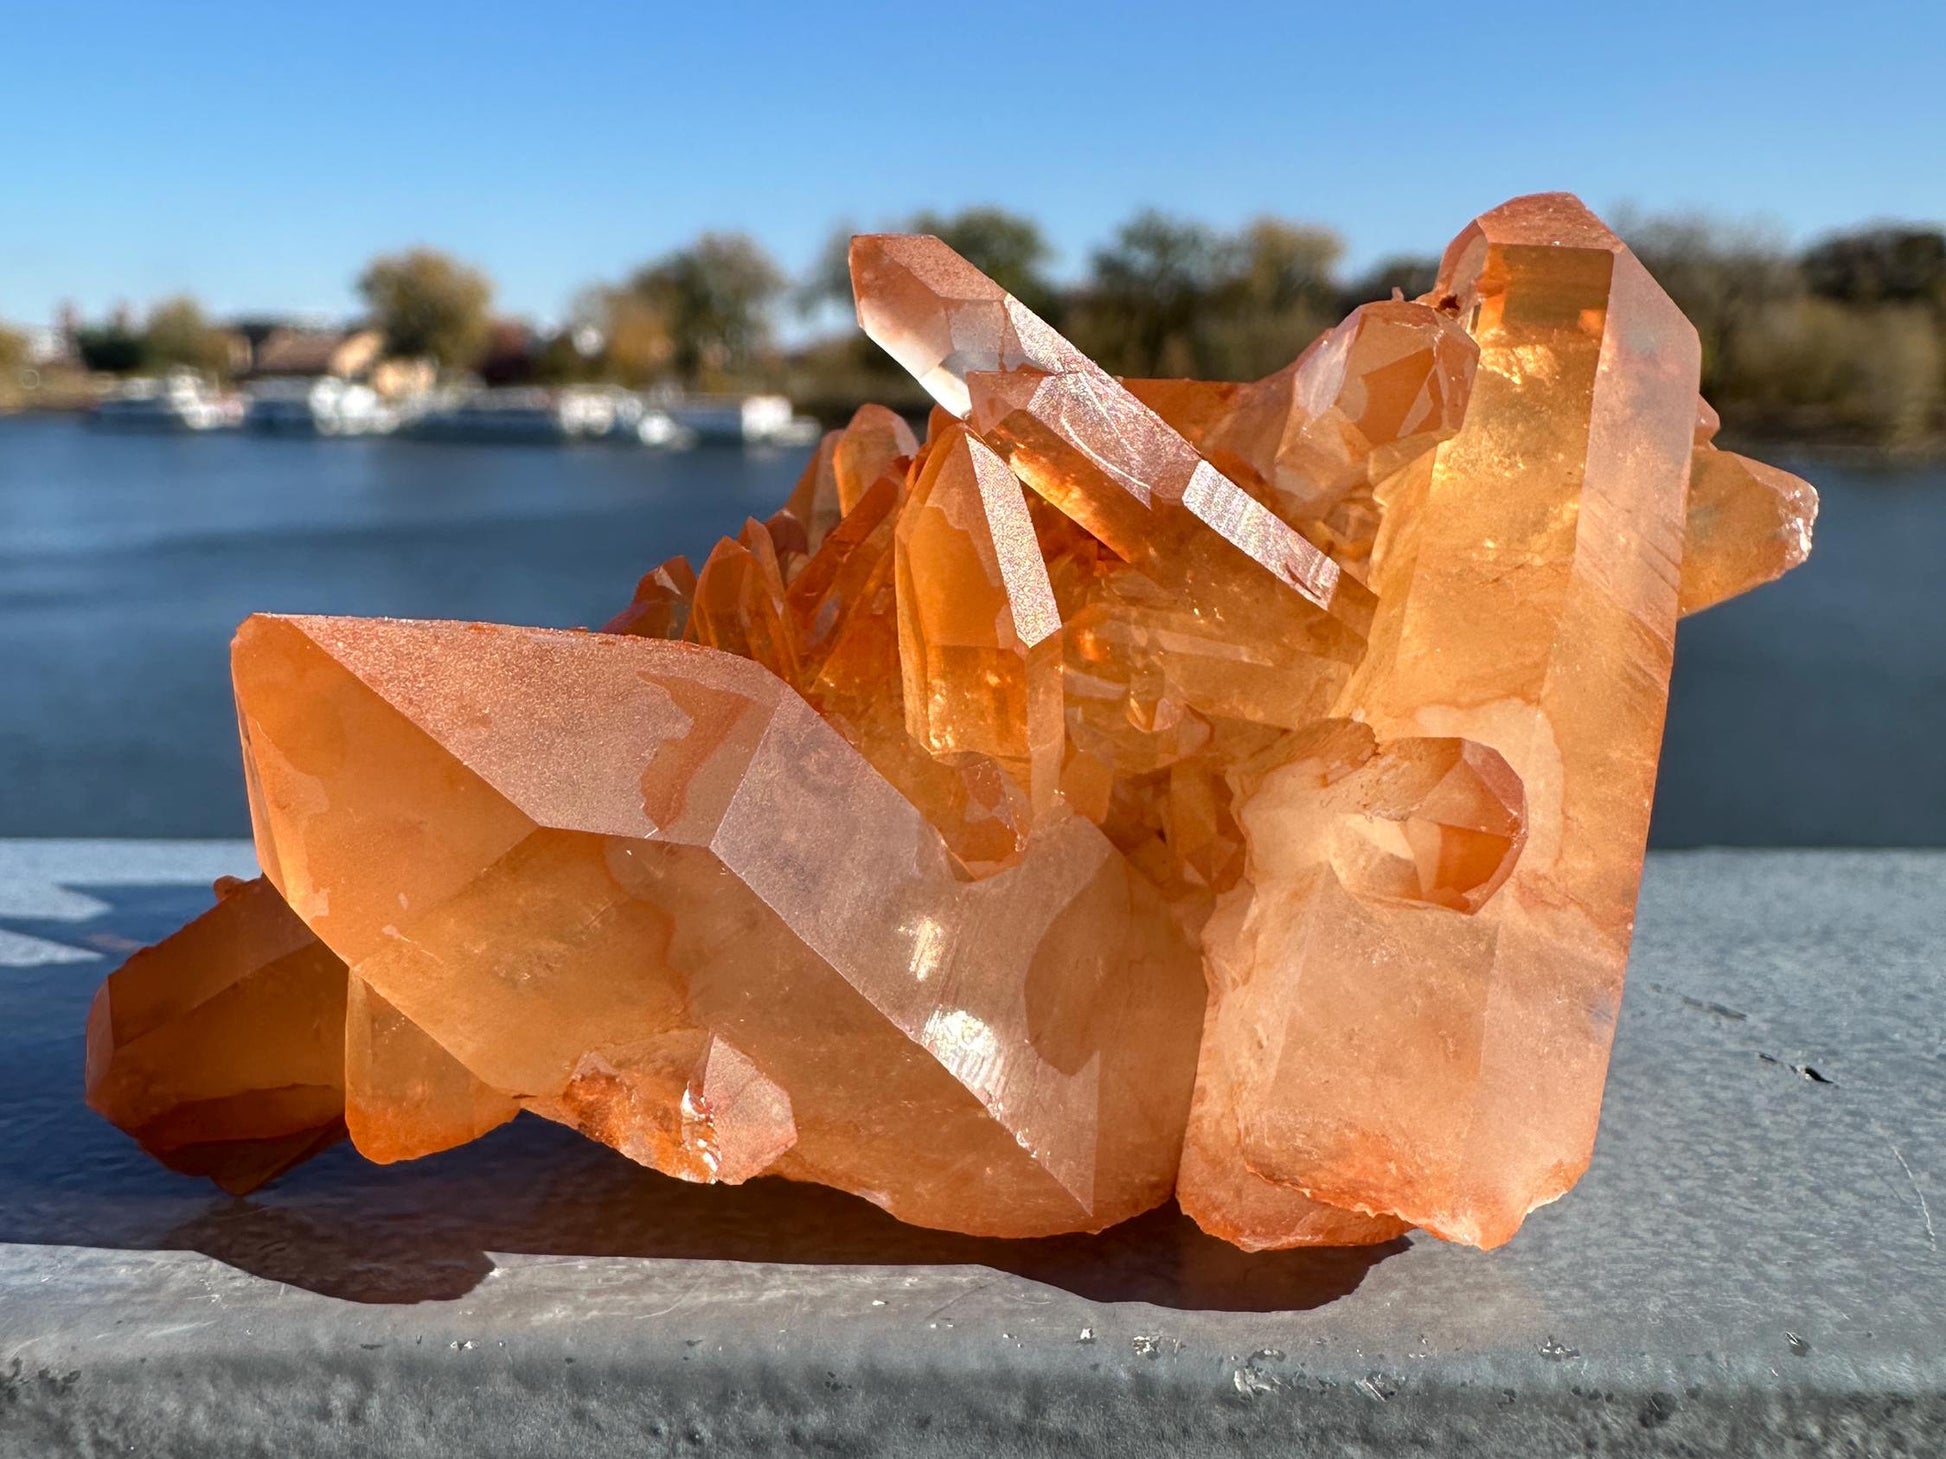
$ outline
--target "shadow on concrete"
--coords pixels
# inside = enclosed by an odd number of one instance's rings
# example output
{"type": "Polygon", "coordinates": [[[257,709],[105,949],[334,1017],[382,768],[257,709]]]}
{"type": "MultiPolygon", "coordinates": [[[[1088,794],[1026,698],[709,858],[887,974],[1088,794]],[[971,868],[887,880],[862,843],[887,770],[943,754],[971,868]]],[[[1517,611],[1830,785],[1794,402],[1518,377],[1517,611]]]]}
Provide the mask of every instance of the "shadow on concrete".
{"type": "Polygon", "coordinates": [[[89,999],[127,942],[151,941],[202,910],[210,899],[196,888],[89,887],[110,910],[89,924],[0,919],[15,930],[106,954],[95,962],[0,968],[0,1112],[0,1241],[200,1252],[261,1277],[344,1300],[387,1304],[450,1300],[465,1295],[493,1268],[488,1252],[858,1266],[978,1265],[1009,1272],[1102,1302],[1141,1301],[1167,1307],[1268,1312],[1312,1309],[1353,1292],[1373,1266],[1408,1247],[1403,1240],[1372,1248],[1248,1254],[1203,1234],[1173,1204],[1100,1234],[1009,1242],[911,1228],[860,1199],[826,1188],[766,1178],[738,1187],[700,1187],[660,1176],[561,1127],[527,1116],[462,1149],[406,1164],[380,1168],[339,1145],[245,1200],[159,1167],[82,1103],[83,1030],[89,999]]]}
{"type": "Polygon", "coordinates": [[[1403,1240],[1372,1248],[1248,1254],[1204,1234],[1172,1204],[1099,1234],[1016,1241],[976,1238],[906,1226],[867,1202],[830,1189],[770,1178],[735,1187],[694,1186],[642,1169],[562,1128],[524,1119],[470,1147],[407,1165],[375,1168],[343,1148],[251,1198],[221,1201],[166,1233],[158,1245],[194,1249],[260,1276],[347,1300],[374,1302],[445,1300],[463,1295],[492,1268],[486,1252],[733,1261],[830,1266],[981,1265],[1052,1285],[1096,1301],[1136,1301],[1188,1309],[1279,1311],[1312,1309],[1353,1292],[1373,1265],[1408,1247],[1403,1240]]]}

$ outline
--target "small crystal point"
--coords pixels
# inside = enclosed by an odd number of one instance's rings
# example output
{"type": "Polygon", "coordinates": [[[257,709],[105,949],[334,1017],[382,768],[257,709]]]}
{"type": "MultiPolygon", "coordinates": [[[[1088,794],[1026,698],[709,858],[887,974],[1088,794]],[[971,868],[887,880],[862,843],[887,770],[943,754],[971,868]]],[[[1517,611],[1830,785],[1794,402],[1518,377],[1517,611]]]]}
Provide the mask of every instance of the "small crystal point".
{"type": "Polygon", "coordinates": [[[697,575],[685,557],[679,556],[667,561],[643,576],[629,605],[605,625],[602,631],[660,638],[681,638],[685,636],[697,585],[697,575]]]}
{"type": "Polygon", "coordinates": [[[87,1030],[86,1097],[91,1107],[130,1133],[148,1152],[173,1169],[207,1177],[235,1195],[254,1189],[343,1136],[346,968],[291,911],[270,884],[261,878],[224,887],[216,906],[162,942],[135,954],[103,983],[91,1008],[87,1030]]]}
{"type": "Polygon", "coordinates": [[[872,486],[887,474],[903,479],[905,465],[918,451],[918,441],[903,418],[883,406],[868,403],[858,408],[838,440],[834,451],[833,468],[837,486],[841,514],[848,515],[872,486]]]}
{"type": "Polygon", "coordinates": [[[1324,523],[1344,499],[1361,493],[1459,430],[1478,358],[1478,349],[1453,315],[1420,301],[1390,300],[1361,306],[1283,369],[1252,384],[1219,386],[1197,381],[1125,381],[1130,390],[1210,456],[1239,461],[1273,493],[1266,503],[1293,524],[1324,523]]]}
{"type": "Polygon", "coordinates": [[[1044,815],[1058,791],[1064,741],[1060,617],[1020,482],[997,456],[962,428],[953,427],[931,444],[923,468],[899,518],[897,530],[897,595],[906,723],[912,738],[940,757],[971,751],[1016,766],[1044,815]]]}
{"type": "Polygon", "coordinates": [[[349,981],[345,1025],[345,1121],[353,1144],[366,1159],[381,1163],[413,1159],[465,1144],[515,1117],[519,1103],[488,1086],[364,981],[354,976],[349,981]]]}
{"type": "Polygon", "coordinates": [[[1817,492],[1808,482],[1775,467],[1702,442],[1693,453],[1682,562],[1680,604],[1683,615],[1698,612],[1771,581],[1807,560],[1819,506],[1817,492]]]}

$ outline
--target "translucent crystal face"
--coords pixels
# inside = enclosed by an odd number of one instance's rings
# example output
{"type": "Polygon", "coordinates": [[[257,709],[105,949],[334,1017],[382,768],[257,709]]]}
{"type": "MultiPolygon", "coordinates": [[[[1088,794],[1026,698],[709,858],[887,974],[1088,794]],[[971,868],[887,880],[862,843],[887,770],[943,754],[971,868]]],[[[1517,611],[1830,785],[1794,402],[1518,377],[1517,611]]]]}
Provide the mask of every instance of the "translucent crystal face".
{"type": "Polygon", "coordinates": [[[257,778],[254,811],[283,892],[366,985],[488,1089],[682,1178],[731,1179],[773,1168],[855,1188],[909,1219],[998,1230],[1057,1230],[1111,1223],[1162,1199],[1173,1180],[1174,1140],[1193,1074],[1201,976],[1190,945],[1095,826],[1070,815],[1034,838],[1012,867],[974,882],[918,810],[782,681],[748,659],[645,638],[355,620],[252,619],[235,650],[239,705],[257,778]],[[391,783],[354,769],[384,764],[418,788],[416,805],[371,800],[391,783]],[[536,699],[572,681],[572,700],[543,710],[536,699]]]}
{"type": "Polygon", "coordinates": [[[247,1190],[345,1134],[372,1160],[405,1160],[468,1141],[523,1111],[561,1122],[677,1178],[728,1183],[769,1174],[842,1186],[914,1222],[1000,1236],[1098,1229],[1174,1196],[1205,1229],[1246,1248],[1387,1241],[1410,1227],[1491,1246],[1574,1182],[1590,1151],[1628,944],[1677,618],[1778,576],[1806,555],[1817,496],[1797,478],[1716,448],[1691,328],[1619,241],[1573,197],[1521,198],[1478,219],[1451,244],[1432,294],[1366,305],[1261,382],[1116,380],[937,238],[863,236],[851,250],[860,324],[940,402],[925,432],[871,404],[824,438],[780,512],[721,541],[697,571],[679,557],[650,570],[603,633],[322,618],[251,618],[237,634],[233,666],[261,878],[109,977],[89,1020],[89,1100],[167,1163],[247,1190]]]}

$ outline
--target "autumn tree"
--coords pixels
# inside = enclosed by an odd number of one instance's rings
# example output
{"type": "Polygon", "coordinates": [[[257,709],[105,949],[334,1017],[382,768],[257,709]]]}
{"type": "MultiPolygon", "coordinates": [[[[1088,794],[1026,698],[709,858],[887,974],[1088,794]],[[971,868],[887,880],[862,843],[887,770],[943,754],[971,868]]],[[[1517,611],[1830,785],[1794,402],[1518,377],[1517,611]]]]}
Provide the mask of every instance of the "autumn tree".
{"type": "Polygon", "coordinates": [[[611,358],[615,358],[618,341],[627,355],[640,362],[652,361],[665,346],[667,370],[688,385],[710,388],[747,377],[771,347],[774,305],[787,287],[784,274],[755,240],[741,233],[712,232],[638,270],[609,300],[608,328],[611,358]]]}
{"type": "Polygon", "coordinates": [[[1733,435],[1796,437],[1897,447],[1934,443],[1946,429],[1946,238],[1929,228],[1889,225],[1829,238],[1797,255],[1767,232],[1695,217],[1624,220],[1621,230],[1638,256],[1697,328],[1703,347],[1702,389],[1733,435]]]}
{"type": "Polygon", "coordinates": [[[187,295],[179,295],[155,305],[147,314],[142,339],[143,366],[149,370],[191,369],[214,375],[227,374],[231,363],[229,338],[209,321],[198,301],[187,295]]]}
{"type": "Polygon", "coordinates": [[[424,247],[375,258],[360,276],[357,287],[385,338],[388,355],[406,358],[430,358],[446,369],[469,369],[480,361],[489,343],[493,284],[483,273],[442,252],[424,247]]]}
{"type": "Polygon", "coordinates": [[[1220,244],[1207,316],[1199,325],[1196,353],[1198,373],[1221,379],[1254,379],[1283,368],[1319,334],[1340,318],[1335,270],[1344,248],[1339,237],[1329,230],[1268,217],[1259,219],[1220,244]]]}
{"type": "Polygon", "coordinates": [[[1926,304],[1946,311],[1946,232],[1936,227],[1885,225],[1859,231],[1834,235],[1809,248],[1801,259],[1806,285],[1818,295],[1852,305],[1926,304]]]}
{"type": "Polygon", "coordinates": [[[1343,247],[1334,233],[1273,218],[1259,219],[1233,235],[1151,210],[1131,218],[1091,260],[1090,275],[1068,313],[1076,342],[1116,374],[1248,379],[1282,367],[1335,318],[1338,289],[1334,271],[1343,247]]]}
{"type": "Polygon", "coordinates": [[[1070,309],[1070,331],[1081,348],[1116,374],[1140,376],[1185,376],[1197,373],[1195,332],[1210,303],[1219,272],[1220,238],[1207,226],[1147,209],[1121,226],[1108,244],[1092,254],[1088,281],[1070,309]]]}
{"type": "Polygon", "coordinates": [[[662,308],[625,288],[602,292],[596,311],[604,374],[613,381],[636,389],[668,379],[675,367],[676,350],[670,322],[662,308]]]}
{"type": "Polygon", "coordinates": [[[134,327],[125,311],[119,309],[115,315],[103,323],[83,325],[76,332],[76,348],[84,366],[93,373],[128,374],[142,369],[146,361],[145,334],[134,327]]]}
{"type": "Polygon", "coordinates": [[[1636,219],[1623,215],[1617,227],[1638,257],[1696,327],[1702,343],[1702,389],[1705,396],[1735,411],[1734,362],[1748,357],[1752,332],[1762,333],[1761,320],[1787,310],[1804,293],[1801,271],[1780,242],[1764,230],[1725,224],[1706,217],[1682,216],[1636,219]]]}

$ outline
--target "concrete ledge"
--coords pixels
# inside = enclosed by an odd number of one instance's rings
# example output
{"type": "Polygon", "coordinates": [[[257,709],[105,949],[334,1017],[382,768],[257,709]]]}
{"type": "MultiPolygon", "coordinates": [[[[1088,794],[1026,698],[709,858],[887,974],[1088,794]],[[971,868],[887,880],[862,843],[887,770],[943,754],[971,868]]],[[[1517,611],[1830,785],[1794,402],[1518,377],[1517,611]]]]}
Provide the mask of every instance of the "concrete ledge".
{"type": "Polygon", "coordinates": [[[1095,1239],[996,1244],[909,1230],[847,1196],[778,1182],[711,1191],[664,1180],[551,1126],[524,1119],[471,1148],[405,1167],[376,1168],[340,1149],[245,1201],[157,1169],[79,1104],[81,1017],[95,985],[126,943],[151,940],[206,904],[210,876],[250,870],[247,846],[0,842],[0,1388],[0,1454],[887,1454],[1187,1454],[1928,1453],[1946,1446],[1946,1185],[1946,853],[1687,853],[1652,860],[1597,1161],[1579,1188],[1491,1257],[1412,1238],[1375,1251],[1243,1256],[1162,1211],[1095,1239]]]}

